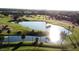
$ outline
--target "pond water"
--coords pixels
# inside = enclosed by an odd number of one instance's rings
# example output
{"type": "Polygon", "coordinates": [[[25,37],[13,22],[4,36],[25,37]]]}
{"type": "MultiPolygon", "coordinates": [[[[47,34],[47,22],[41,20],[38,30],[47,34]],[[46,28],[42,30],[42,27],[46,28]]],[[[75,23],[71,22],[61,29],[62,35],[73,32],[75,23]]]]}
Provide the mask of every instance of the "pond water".
{"type": "MultiPolygon", "coordinates": [[[[63,39],[61,35],[61,32],[63,32],[67,35],[70,35],[72,33],[63,27],[55,25],[50,24],[46,24],[46,22],[36,22],[32,21],[34,22],[19,22],[19,24],[25,27],[28,27],[35,30],[39,30],[48,32],[48,34],[49,35],[40,37],[38,36],[26,36],[24,40],[25,41],[34,41],[34,39],[38,37],[39,39],[39,41],[46,42],[48,42],[57,43],[61,41],[61,39],[63,39]]],[[[5,42],[8,41],[8,38],[10,42],[13,42],[22,41],[21,36],[8,36],[10,37],[5,36],[5,41],[4,39],[5,42]]]]}
{"type": "Polygon", "coordinates": [[[19,24],[25,27],[28,27],[34,30],[38,30],[45,31],[46,29],[45,25],[46,27],[46,23],[44,22],[39,22],[31,21],[33,22],[28,21],[30,22],[19,22],[19,24]]]}
{"type": "MultiPolygon", "coordinates": [[[[9,40],[9,42],[21,42],[22,41],[21,36],[5,36],[5,38],[4,42],[8,42],[8,38],[9,40]]],[[[42,42],[46,42],[48,40],[44,39],[47,37],[43,37],[33,36],[25,36],[25,40],[24,38],[23,41],[35,41],[35,37],[36,39],[37,37],[41,39],[38,41],[42,42]]]]}
{"type": "Polygon", "coordinates": [[[68,35],[73,34],[71,32],[63,27],[57,25],[47,24],[47,27],[49,26],[49,28],[47,28],[47,30],[49,34],[48,35],[48,36],[50,40],[50,42],[56,43],[61,42],[61,39],[65,39],[61,37],[64,35],[68,35]],[[63,33],[62,35],[60,34],[63,33]]]}

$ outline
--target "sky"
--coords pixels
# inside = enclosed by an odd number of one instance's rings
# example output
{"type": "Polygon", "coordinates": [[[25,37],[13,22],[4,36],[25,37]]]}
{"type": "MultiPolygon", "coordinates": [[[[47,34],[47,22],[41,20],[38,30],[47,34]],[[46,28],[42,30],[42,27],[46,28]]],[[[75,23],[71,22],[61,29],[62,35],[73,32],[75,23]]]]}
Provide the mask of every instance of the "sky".
{"type": "Polygon", "coordinates": [[[46,10],[68,10],[75,11],[79,11],[79,6],[78,8],[79,4],[79,1],[77,0],[0,0],[0,8],[10,8],[23,9],[36,9],[41,10],[39,9],[46,10]]]}

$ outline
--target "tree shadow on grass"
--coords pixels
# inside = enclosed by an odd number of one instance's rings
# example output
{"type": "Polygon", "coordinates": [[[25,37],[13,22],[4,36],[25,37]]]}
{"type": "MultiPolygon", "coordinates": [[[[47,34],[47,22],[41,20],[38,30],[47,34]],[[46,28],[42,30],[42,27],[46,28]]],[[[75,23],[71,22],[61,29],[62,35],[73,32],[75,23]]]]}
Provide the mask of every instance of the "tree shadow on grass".
{"type": "Polygon", "coordinates": [[[71,45],[73,45],[74,49],[77,48],[76,44],[73,42],[71,37],[69,35],[70,42],[71,40],[71,45]]]}
{"type": "MultiPolygon", "coordinates": [[[[36,45],[33,41],[31,44],[25,44],[22,42],[20,42],[16,44],[12,44],[6,45],[7,44],[1,45],[2,47],[0,48],[9,48],[9,50],[14,51],[18,49],[18,48],[24,46],[22,47],[29,46],[31,47],[32,45],[34,47],[33,50],[38,51],[36,50],[40,48],[38,47],[50,48],[55,48],[62,49],[60,46],[55,46],[43,45],[43,43],[37,44],[36,45]],[[11,50],[10,47],[13,47],[11,50]]],[[[65,47],[62,48],[65,49],[67,48],[65,47]]]]}
{"type": "Polygon", "coordinates": [[[16,45],[12,50],[13,51],[15,51],[17,49],[21,46],[22,46],[23,42],[21,42],[17,44],[16,45]]]}
{"type": "Polygon", "coordinates": [[[32,46],[32,44],[23,44],[23,42],[20,42],[16,44],[3,44],[1,45],[0,43],[0,49],[7,48],[8,48],[8,50],[10,49],[12,51],[14,51],[20,47],[23,46],[32,46]],[[15,47],[12,49],[9,48],[11,47],[15,47]]]}

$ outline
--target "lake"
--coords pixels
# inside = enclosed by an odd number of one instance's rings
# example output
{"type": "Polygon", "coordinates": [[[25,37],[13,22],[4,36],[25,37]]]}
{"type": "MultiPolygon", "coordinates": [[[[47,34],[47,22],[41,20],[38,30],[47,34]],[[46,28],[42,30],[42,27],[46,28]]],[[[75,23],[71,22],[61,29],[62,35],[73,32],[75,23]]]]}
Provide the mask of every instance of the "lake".
{"type": "Polygon", "coordinates": [[[40,22],[42,21],[39,22],[35,21],[37,22],[33,21],[30,21],[32,22],[28,21],[28,22],[20,22],[18,23],[24,27],[28,27],[34,30],[38,30],[45,31],[46,29],[46,22],[40,22]]]}
{"type": "MultiPolygon", "coordinates": [[[[71,33],[71,32],[63,27],[57,25],[53,25],[45,22],[39,22],[31,21],[33,22],[28,21],[30,22],[19,22],[20,25],[24,27],[28,27],[34,30],[39,30],[48,32],[48,35],[47,36],[43,36],[39,37],[40,36],[26,36],[24,40],[25,41],[34,41],[34,39],[38,37],[39,39],[39,41],[44,42],[46,42],[57,43],[61,41],[61,39],[63,39],[61,36],[61,32],[63,32],[67,35],[70,35],[71,33]]],[[[8,41],[9,38],[9,42],[15,42],[22,41],[21,36],[8,36],[10,37],[5,36],[5,41],[4,39],[5,42],[8,41]]]]}

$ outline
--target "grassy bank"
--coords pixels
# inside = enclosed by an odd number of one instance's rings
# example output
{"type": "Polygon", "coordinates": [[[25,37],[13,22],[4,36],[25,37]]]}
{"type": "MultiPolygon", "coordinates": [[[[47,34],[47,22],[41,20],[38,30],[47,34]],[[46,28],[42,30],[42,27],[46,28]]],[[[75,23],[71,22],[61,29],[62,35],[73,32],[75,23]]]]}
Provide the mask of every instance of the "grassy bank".
{"type": "Polygon", "coordinates": [[[2,48],[0,48],[0,51],[59,51],[62,50],[62,49],[60,45],[57,45],[57,44],[43,43],[43,45],[40,46],[38,45],[37,46],[34,46],[32,45],[34,43],[30,41],[23,42],[22,44],[19,44],[20,42],[9,42],[9,46],[7,45],[8,44],[8,42],[5,43],[4,41],[4,44],[6,44],[6,46],[3,47],[2,48]],[[19,45],[18,44],[19,44],[19,45]],[[11,46],[10,46],[11,45],[11,46]],[[16,48],[17,47],[17,48],[16,48]]]}
{"type": "Polygon", "coordinates": [[[79,48],[73,49],[72,50],[73,46],[69,45],[62,45],[61,47],[61,44],[57,44],[49,43],[42,43],[44,44],[40,46],[40,45],[35,46],[31,45],[34,43],[30,41],[26,41],[20,44],[19,43],[21,42],[9,42],[9,46],[8,44],[7,46],[8,42],[7,42],[3,44],[6,44],[6,46],[0,47],[0,51],[71,51],[78,50],[79,48]],[[18,46],[18,44],[19,44],[19,45],[18,46]]]}
{"type": "MultiPolygon", "coordinates": [[[[16,23],[7,22],[11,20],[12,19],[8,16],[4,16],[3,18],[0,18],[0,25],[4,24],[2,25],[8,25],[9,28],[11,28],[11,33],[9,35],[14,35],[17,31],[21,31],[23,33],[30,31],[31,31],[31,29],[27,27],[24,27],[16,23]]],[[[1,36],[3,34],[4,35],[8,35],[6,32],[2,32],[1,34],[0,32],[1,36]]]]}

